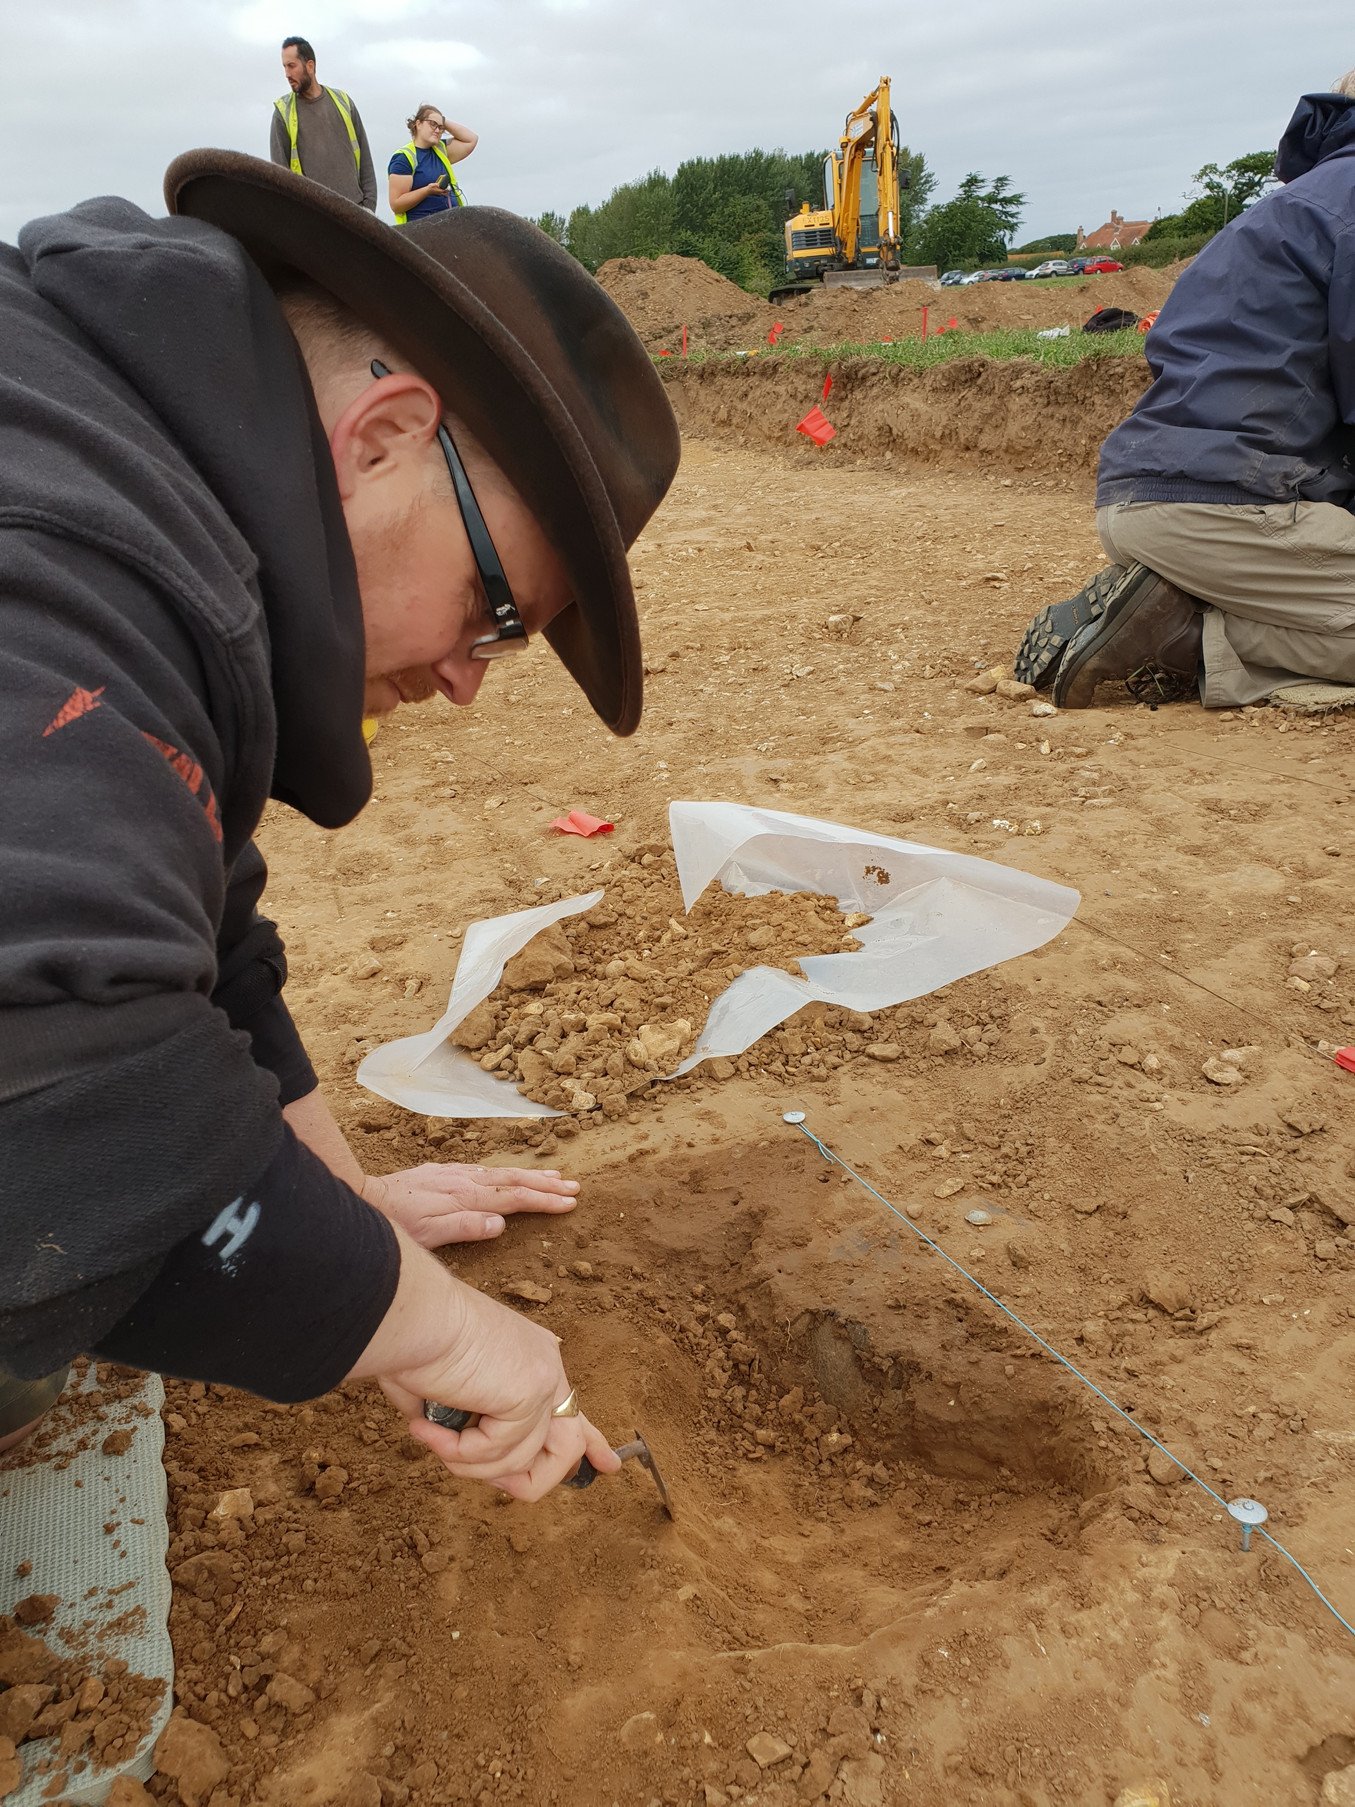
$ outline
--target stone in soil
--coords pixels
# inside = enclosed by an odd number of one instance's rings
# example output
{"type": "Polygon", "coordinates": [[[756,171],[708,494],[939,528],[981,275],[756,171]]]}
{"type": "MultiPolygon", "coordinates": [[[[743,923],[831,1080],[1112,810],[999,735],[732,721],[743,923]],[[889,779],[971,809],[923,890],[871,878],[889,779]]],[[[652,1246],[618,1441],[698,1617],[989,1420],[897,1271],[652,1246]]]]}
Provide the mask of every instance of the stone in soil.
{"type": "Polygon", "coordinates": [[[226,1779],[229,1767],[218,1736],[211,1728],[191,1718],[181,1708],[175,1710],[156,1744],[155,1761],[157,1773],[175,1783],[181,1807],[203,1807],[215,1788],[226,1779]]]}

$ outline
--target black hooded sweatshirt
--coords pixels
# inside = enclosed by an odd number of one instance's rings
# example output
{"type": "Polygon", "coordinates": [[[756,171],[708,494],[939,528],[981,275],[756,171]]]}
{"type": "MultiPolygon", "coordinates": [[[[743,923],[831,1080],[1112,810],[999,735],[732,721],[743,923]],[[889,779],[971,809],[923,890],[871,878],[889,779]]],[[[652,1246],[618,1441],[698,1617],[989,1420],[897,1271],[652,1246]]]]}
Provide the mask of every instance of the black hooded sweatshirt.
{"type": "Polygon", "coordinates": [[[362,739],[363,633],[355,570],[328,448],[303,361],[270,288],[234,239],[190,219],[153,219],[123,200],[101,199],[26,227],[17,248],[0,246],[0,1253],[0,1365],[33,1377],[84,1351],[292,1400],[325,1391],[349,1370],[389,1306],[399,1273],[391,1227],[291,1136],[280,1107],[314,1088],[314,1075],[281,996],[286,966],[276,929],[256,912],[266,870],[251,838],[270,795],[330,829],[352,820],[370,795],[370,769],[362,739]]]}

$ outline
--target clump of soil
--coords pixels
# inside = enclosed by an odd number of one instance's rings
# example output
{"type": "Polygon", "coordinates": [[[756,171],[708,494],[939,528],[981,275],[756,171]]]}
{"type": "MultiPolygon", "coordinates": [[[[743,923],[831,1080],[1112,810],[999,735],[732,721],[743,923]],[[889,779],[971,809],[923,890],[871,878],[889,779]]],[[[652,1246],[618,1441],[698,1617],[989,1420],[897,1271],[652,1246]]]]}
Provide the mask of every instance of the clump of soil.
{"type": "Polygon", "coordinates": [[[606,895],[600,904],[539,934],[506,966],[500,988],[468,1014],[451,1039],[477,1056],[483,1069],[515,1080],[525,1096],[580,1117],[625,1115],[629,1095],[672,1071],[695,1043],[713,1000],[742,973],[760,964],[796,971],[799,956],[850,951],[860,946],[850,931],[868,918],[844,916],[835,899],[807,893],[772,893],[753,899],[711,888],[685,916],[672,852],[650,848],[608,863],[604,877],[606,895]]]}
{"type": "Polygon", "coordinates": [[[86,1654],[62,1658],[40,1632],[60,1603],[51,1595],[32,1595],[17,1603],[13,1615],[0,1616],[0,1798],[18,1786],[22,1762],[17,1749],[29,1740],[56,1739],[55,1747],[36,1762],[36,1773],[54,1778],[46,1793],[60,1795],[73,1776],[127,1762],[146,1738],[163,1693],[164,1682],[134,1673],[121,1658],[98,1659],[86,1654]]]}

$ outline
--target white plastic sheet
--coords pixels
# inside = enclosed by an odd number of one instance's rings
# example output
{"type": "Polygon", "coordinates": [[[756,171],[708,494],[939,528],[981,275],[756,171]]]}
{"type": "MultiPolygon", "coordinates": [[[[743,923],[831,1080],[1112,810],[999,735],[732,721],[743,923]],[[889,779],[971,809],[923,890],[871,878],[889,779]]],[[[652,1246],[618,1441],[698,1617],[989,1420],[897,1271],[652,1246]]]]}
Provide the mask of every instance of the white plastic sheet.
{"type": "MultiPolygon", "coordinates": [[[[777,890],[833,895],[844,911],[868,914],[873,920],[852,932],[863,945],[856,951],[802,958],[803,977],[761,965],[742,974],[713,1002],[697,1046],[669,1078],[687,1072],[707,1058],[739,1055],[775,1026],[814,1000],[865,1012],[886,1009],[1046,944],[1066,926],[1080,900],[1071,889],[992,862],[826,821],[738,804],[679,801],[670,805],[670,829],[685,909],[716,879],[732,894],[754,896],[777,890]]],[[[467,932],[446,1012],[427,1033],[384,1045],[366,1057],[356,1075],[363,1086],[415,1112],[452,1117],[559,1115],[486,1072],[447,1039],[469,1011],[496,988],[507,960],[545,926],[593,907],[604,893],[595,893],[473,924],[467,932]]]]}
{"type": "Polygon", "coordinates": [[[482,1070],[477,1062],[447,1039],[472,1009],[494,991],[509,960],[546,927],[594,907],[605,895],[600,889],[586,895],[470,924],[466,932],[446,1011],[429,1032],[382,1045],[366,1056],[357,1069],[357,1079],[364,1087],[410,1110],[428,1115],[455,1117],[547,1117],[563,1114],[519,1094],[513,1085],[482,1070]]]}
{"type": "Polygon", "coordinates": [[[717,877],[728,892],[755,897],[777,889],[834,895],[845,912],[869,913],[873,920],[853,931],[861,950],[801,958],[804,979],[779,969],[760,967],[742,973],[713,1003],[697,1046],[677,1070],[681,1074],[711,1056],[734,1056],[806,1004],[818,1001],[865,1012],[889,1008],[1043,945],[1064,929],[1080,902],[1076,891],[988,861],[808,817],[735,804],[675,802],[670,806],[670,827],[686,909],[717,877]]]}

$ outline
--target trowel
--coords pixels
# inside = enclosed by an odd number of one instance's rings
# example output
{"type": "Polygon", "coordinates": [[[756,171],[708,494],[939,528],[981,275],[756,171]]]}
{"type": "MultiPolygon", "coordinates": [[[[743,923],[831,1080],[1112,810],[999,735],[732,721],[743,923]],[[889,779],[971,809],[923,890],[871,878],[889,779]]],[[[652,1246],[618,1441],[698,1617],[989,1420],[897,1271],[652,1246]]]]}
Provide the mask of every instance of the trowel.
{"type": "MultiPolygon", "coordinates": [[[[666,1485],[645,1438],[637,1429],[633,1440],[616,1448],[613,1453],[623,1462],[634,1459],[649,1472],[655,1483],[663,1508],[671,1520],[675,1515],[666,1485]]],[[[465,1430],[478,1421],[479,1415],[425,1400],[422,1414],[430,1422],[453,1431],[465,1430]]],[[[566,1478],[562,1485],[580,1490],[589,1486],[599,1477],[599,1472],[585,1455],[574,1474],[566,1478]]]]}

